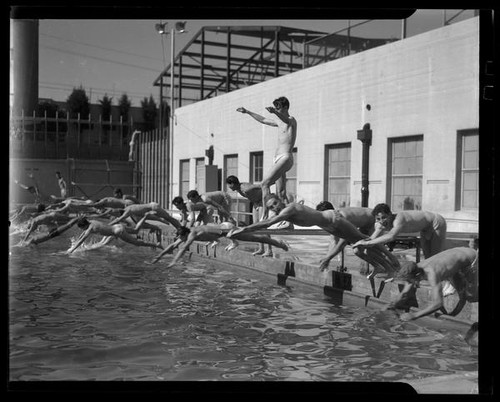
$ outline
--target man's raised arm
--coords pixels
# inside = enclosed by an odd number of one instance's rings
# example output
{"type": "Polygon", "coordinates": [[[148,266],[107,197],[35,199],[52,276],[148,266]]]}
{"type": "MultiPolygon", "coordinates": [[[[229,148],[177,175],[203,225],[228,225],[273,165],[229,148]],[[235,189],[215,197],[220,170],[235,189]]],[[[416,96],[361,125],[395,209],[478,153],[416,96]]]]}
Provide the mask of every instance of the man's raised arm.
{"type": "Polygon", "coordinates": [[[265,117],[258,114],[250,111],[244,108],[245,107],[241,107],[237,109],[237,111],[244,114],[248,114],[253,118],[259,122],[263,124],[269,125],[275,127],[279,126],[278,125],[274,120],[266,118],[265,117]]]}

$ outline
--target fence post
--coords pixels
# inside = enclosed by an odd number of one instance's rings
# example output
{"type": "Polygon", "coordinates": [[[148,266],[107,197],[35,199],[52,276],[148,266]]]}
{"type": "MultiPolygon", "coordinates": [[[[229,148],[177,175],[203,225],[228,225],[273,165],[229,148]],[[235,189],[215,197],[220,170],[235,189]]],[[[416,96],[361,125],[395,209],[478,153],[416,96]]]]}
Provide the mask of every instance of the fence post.
{"type": "Polygon", "coordinates": [[[81,126],[80,113],[78,113],[77,118],[77,130],[78,128],[77,135],[77,158],[80,158],[80,151],[81,133],[81,126]]]}
{"type": "Polygon", "coordinates": [[[89,111],[88,126],[89,124],[88,130],[88,134],[87,132],[88,138],[88,149],[89,159],[91,156],[91,135],[93,132],[93,130],[91,124],[91,114],[89,111]]]}
{"type": "Polygon", "coordinates": [[[59,112],[60,111],[56,110],[55,118],[56,128],[55,148],[56,159],[57,158],[59,158],[59,133],[58,120],[58,116],[59,112]]]}
{"type": "Polygon", "coordinates": [[[123,131],[123,117],[124,116],[120,115],[119,127],[119,150],[121,156],[122,145],[123,131]]]}
{"type": "Polygon", "coordinates": [[[99,118],[98,123],[99,123],[98,136],[98,141],[99,157],[101,156],[102,152],[102,116],[103,115],[99,114],[99,118]]]}
{"type": "Polygon", "coordinates": [[[22,129],[21,136],[21,144],[22,148],[20,149],[24,150],[25,148],[25,128],[24,115],[24,111],[22,108],[21,113],[21,125],[22,129]]]}
{"type": "Polygon", "coordinates": [[[47,141],[47,112],[45,109],[44,114],[44,155],[46,159],[47,157],[47,150],[48,146],[47,141]]]}
{"type": "Polygon", "coordinates": [[[33,113],[33,117],[32,121],[33,131],[33,142],[32,140],[33,147],[33,151],[31,157],[34,157],[33,152],[36,156],[36,148],[37,150],[36,143],[36,115],[34,110],[33,113]]]}
{"type": "Polygon", "coordinates": [[[109,148],[112,149],[112,145],[113,143],[112,139],[113,135],[113,129],[112,116],[110,113],[109,124],[109,148]]]}
{"type": "Polygon", "coordinates": [[[69,137],[70,129],[69,112],[67,112],[66,115],[66,125],[67,123],[66,130],[65,138],[66,148],[66,158],[69,158],[70,153],[69,152],[69,137]]]}

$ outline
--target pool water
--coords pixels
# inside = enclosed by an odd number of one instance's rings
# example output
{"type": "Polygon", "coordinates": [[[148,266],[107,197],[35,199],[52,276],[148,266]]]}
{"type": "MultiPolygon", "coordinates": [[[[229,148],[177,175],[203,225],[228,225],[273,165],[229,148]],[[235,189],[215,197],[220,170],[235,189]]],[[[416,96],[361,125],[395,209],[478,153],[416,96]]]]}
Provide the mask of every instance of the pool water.
{"type": "MultiPolygon", "coordinates": [[[[151,381],[217,380],[222,381],[406,381],[428,377],[470,372],[478,370],[477,348],[467,346],[462,333],[436,328],[425,328],[417,321],[403,324],[394,313],[335,305],[303,289],[278,286],[265,274],[195,261],[186,261],[171,269],[166,269],[170,255],[155,265],[148,264],[158,251],[117,242],[98,250],[79,250],[69,256],[65,252],[79,232],[75,227],[61,237],[36,246],[9,248],[9,380],[14,381],[106,380],[151,381]]],[[[11,246],[17,242],[18,237],[11,235],[11,246]]]]}

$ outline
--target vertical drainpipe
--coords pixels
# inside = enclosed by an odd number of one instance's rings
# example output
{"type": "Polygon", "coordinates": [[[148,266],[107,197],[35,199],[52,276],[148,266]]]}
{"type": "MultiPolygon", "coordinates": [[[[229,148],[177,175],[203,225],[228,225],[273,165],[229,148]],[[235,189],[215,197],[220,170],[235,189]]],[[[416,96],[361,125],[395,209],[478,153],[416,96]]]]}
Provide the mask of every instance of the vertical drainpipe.
{"type": "Polygon", "coordinates": [[[279,32],[278,28],[275,32],[275,69],[274,76],[277,77],[279,76],[279,38],[280,40],[279,32]]]}
{"type": "Polygon", "coordinates": [[[226,93],[230,93],[230,83],[231,63],[231,29],[229,26],[227,29],[227,61],[226,70],[227,68],[226,75],[226,93]]]}
{"type": "Polygon", "coordinates": [[[204,100],[204,72],[205,52],[205,31],[203,28],[201,35],[201,62],[200,83],[200,100],[204,100]]]}
{"type": "Polygon", "coordinates": [[[370,123],[364,124],[363,129],[357,131],[357,137],[362,143],[362,176],[361,199],[361,207],[368,207],[369,189],[369,149],[371,145],[372,135],[372,131],[370,128],[370,123]]]}
{"type": "Polygon", "coordinates": [[[178,82],[178,107],[181,107],[182,105],[182,52],[179,57],[179,63],[178,82]]]}

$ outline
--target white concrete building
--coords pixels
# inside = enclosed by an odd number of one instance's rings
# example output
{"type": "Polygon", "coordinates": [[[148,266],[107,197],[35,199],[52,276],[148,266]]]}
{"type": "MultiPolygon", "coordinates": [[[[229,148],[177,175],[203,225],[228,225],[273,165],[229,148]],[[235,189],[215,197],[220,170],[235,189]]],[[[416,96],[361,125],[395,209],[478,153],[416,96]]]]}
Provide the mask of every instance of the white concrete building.
{"type": "Polygon", "coordinates": [[[259,123],[235,110],[240,106],[263,115],[269,115],[265,109],[276,97],[285,96],[290,100],[290,114],[298,120],[298,129],[294,169],[288,173],[288,187],[294,198],[313,208],[321,200],[329,199],[335,206],[361,206],[361,190],[362,143],[357,138],[357,131],[369,122],[373,133],[369,162],[369,208],[386,201],[394,211],[405,209],[421,209],[440,213],[448,220],[448,231],[478,232],[479,168],[479,17],[467,20],[333,61],[176,109],[174,133],[173,196],[186,194],[188,190],[197,188],[196,165],[206,164],[205,151],[211,144],[214,149],[214,162],[222,171],[222,188],[228,175],[234,174],[243,182],[258,182],[271,165],[277,138],[276,129],[259,123]]]}

